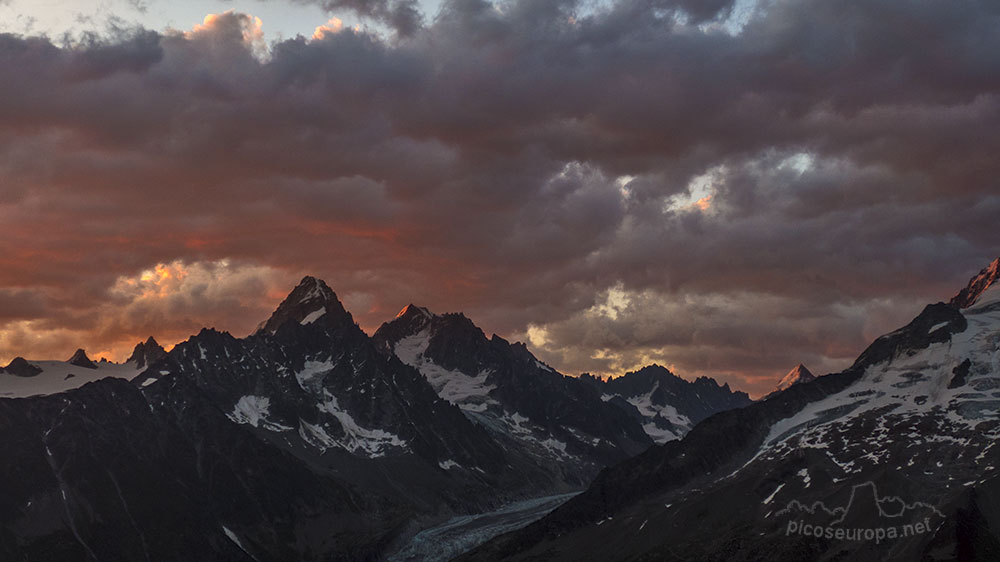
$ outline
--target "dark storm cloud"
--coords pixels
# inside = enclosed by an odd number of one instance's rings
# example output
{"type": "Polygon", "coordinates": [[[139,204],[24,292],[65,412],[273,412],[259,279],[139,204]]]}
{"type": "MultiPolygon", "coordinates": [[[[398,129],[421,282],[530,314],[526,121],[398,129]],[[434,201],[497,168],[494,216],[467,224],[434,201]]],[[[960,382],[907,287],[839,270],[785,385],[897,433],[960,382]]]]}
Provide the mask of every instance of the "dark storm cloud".
{"type": "Polygon", "coordinates": [[[119,72],[136,73],[146,72],[151,66],[161,61],[163,56],[163,51],[160,45],[160,37],[157,33],[145,30],[122,30],[113,43],[109,43],[106,39],[93,35],[86,35],[74,48],[75,56],[68,60],[66,66],[66,76],[71,80],[87,81],[102,79],[119,72]]]}
{"type": "Polygon", "coordinates": [[[801,360],[815,370],[842,368],[872,338],[917,314],[921,302],[945,299],[998,252],[995,222],[999,210],[1000,8],[995,2],[777,1],[746,15],[728,2],[624,0],[596,5],[561,0],[504,2],[450,0],[428,21],[410,1],[335,1],[327,9],[350,8],[397,31],[389,37],[329,26],[314,36],[267,44],[254,17],[222,13],[187,33],[124,29],[58,46],[40,37],[0,35],[0,286],[35,287],[46,295],[45,323],[19,311],[0,331],[0,348],[32,340],[3,335],[65,326],[104,340],[132,338],[159,322],[181,332],[201,320],[239,331],[253,328],[252,316],[281,297],[276,288],[305,272],[325,276],[370,328],[411,300],[440,311],[464,310],[488,330],[528,338],[543,357],[566,371],[616,372],[648,359],[675,366],[682,375],[715,374],[758,392],[801,360]],[[266,305],[222,300],[215,323],[199,314],[194,284],[169,285],[192,304],[180,319],[158,304],[174,294],[111,291],[161,262],[198,273],[210,286],[237,277],[241,293],[265,286],[266,305]],[[88,328],[85,319],[118,297],[145,304],[115,308],[132,314],[88,328]],[[613,319],[606,314],[609,293],[623,303],[613,319]]]}
{"type": "Polygon", "coordinates": [[[42,317],[48,312],[45,306],[43,297],[34,291],[20,289],[0,289],[0,321],[22,320],[42,317]]]}

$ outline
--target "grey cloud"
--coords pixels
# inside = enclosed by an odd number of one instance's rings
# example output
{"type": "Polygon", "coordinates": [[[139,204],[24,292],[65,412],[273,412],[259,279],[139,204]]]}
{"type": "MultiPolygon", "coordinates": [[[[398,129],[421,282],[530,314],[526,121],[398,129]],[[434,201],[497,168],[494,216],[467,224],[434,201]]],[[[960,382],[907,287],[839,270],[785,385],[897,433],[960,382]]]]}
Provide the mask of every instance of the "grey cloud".
{"type": "Polygon", "coordinates": [[[717,18],[723,18],[727,16],[732,12],[734,5],[734,0],[676,0],[670,4],[681,9],[690,16],[693,22],[700,23],[717,18]]]}
{"type": "MultiPolygon", "coordinates": [[[[317,274],[365,308],[356,317],[370,329],[411,300],[441,311],[464,310],[488,331],[524,335],[529,324],[548,327],[553,364],[571,371],[612,367],[646,355],[686,371],[730,377],[779,375],[804,357],[833,370],[903,315],[881,312],[889,301],[907,312],[921,302],[946,299],[1000,250],[996,237],[1000,103],[1000,9],[993,2],[868,2],[837,6],[819,0],[771,2],[736,35],[692,23],[725,18],[731,3],[619,1],[586,12],[573,1],[511,2],[497,8],[481,0],[452,0],[430,21],[422,21],[411,2],[333,2],[326,8],[349,8],[401,30],[389,39],[355,29],[277,42],[262,56],[249,16],[231,12],[188,34],[123,29],[62,47],[43,38],[0,35],[0,257],[0,287],[39,286],[60,297],[39,314],[80,328],[117,279],[162,262],[209,263],[225,258],[264,265],[283,275],[317,274]],[[584,314],[612,286],[649,298],[611,323],[584,314]],[[756,312],[738,297],[783,305],[756,312]],[[704,194],[688,185],[701,175],[704,194]]],[[[234,305],[216,311],[228,320],[245,327],[250,313],[234,305]]]]}
{"type": "Polygon", "coordinates": [[[47,307],[43,296],[37,290],[19,289],[0,289],[0,321],[27,320],[43,317],[50,312],[47,307]]]}
{"type": "Polygon", "coordinates": [[[162,60],[163,52],[158,34],[147,30],[139,29],[124,32],[111,43],[96,35],[87,34],[72,47],[77,56],[66,62],[66,74],[72,80],[98,80],[118,72],[141,73],[162,60]]]}

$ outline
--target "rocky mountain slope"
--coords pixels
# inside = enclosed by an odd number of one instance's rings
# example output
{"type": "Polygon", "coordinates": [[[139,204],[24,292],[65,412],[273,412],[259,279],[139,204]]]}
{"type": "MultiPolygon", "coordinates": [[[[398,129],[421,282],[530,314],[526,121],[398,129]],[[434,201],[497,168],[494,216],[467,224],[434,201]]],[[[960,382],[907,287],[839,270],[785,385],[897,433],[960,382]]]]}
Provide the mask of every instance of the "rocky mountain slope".
{"type": "Polygon", "coordinates": [[[496,335],[489,338],[467,318],[460,314],[434,315],[426,309],[410,305],[393,320],[383,325],[372,337],[379,347],[419,371],[441,397],[458,406],[466,417],[487,431],[507,448],[525,451],[540,465],[555,473],[569,484],[584,485],[603,467],[643,451],[652,443],[637,421],[621,410],[602,401],[599,393],[581,380],[563,375],[537,360],[523,344],[512,344],[496,335]]]}
{"type": "Polygon", "coordinates": [[[394,553],[427,552],[426,537],[443,528],[450,544],[474,544],[541,515],[537,508],[510,511],[506,505],[553,505],[586,485],[603,467],[643,451],[652,443],[634,406],[631,414],[588,381],[564,376],[538,361],[523,345],[487,337],[462,314],[438,316],[413,306],[368,338],[324,282],[306,276],[256,332],[244,338],[207,328],[166,352],[153,338],[139,344],[125,364],[92,361],[82,349],[67,361],[14,360],[0,375],[0,444],[10,460],[0,468],[0,560],[258,560],[380,560],[394,553]],[[467,535],[452,523],[468,515],[490,512],[467,535]]]}
{"type": "Polygon", "coordinates": [[[410,511],[398,502],[370,491],[362,491],[294,461],[293,457],[234,425],[189,380],[173,376],[143,391],[121,378],[106,378],[66,393],[29,399],[0,400],[0,438],[11,462],[0,463],[0,557],[5,560],[132,561],[374,560],[395,529],[406,525],[410,511]]]}
{"type": "Polygon", "coordinates": [[[767,400],[709,417],[679,441],[672,441],[603,471],[588,490],[526,529],[499,537],[465,556],[461,560],[875,560],[1000,560],[1000,482],[996,470],[1000,456],[995,444],[1000,434],[1000,286],[996,281],[997,260],[981,273],[950,303],[929,305],[911,323],[874,341],[846,371],[791,386],[767,400]]]}
{"type": "Polygon", "coordinates": [[[603,400],[628,413],[642,424],[644,429],[657,444],[681,438],[696,424],[715,413],[748,405],[752,402],[746,393],[731,390],[728,384],[720,385],[713,379],[702,376],[691,382],[677,376],[664,367],[655,364],[605,381],[589,375],[583,375],[583,379],[599,391],[603,400]]]}

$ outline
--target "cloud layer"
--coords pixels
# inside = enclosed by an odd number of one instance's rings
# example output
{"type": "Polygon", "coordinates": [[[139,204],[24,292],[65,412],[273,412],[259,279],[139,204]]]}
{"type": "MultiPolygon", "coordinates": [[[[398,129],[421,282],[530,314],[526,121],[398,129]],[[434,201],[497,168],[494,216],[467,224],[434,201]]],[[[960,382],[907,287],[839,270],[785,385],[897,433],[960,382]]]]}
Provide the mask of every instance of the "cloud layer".
{"type": "Polygon", "coordinates": [[[0,319],[0,358],[63,354],[85,344],[114,356],[149,332],[169,342],[204,324],[248,332],[298,276],[311,272],[328,280],[365,328],[373,328],[411,300],[439,311],[463,310],[490,331],[529,340],[541,357],[567,372],[616,373],[654,359],[689,377],[707,373],[759,394],[799,361],[816,371],[841,369],[874,337],[910,319],[924,302],[946,299],[1000,251],[995,223],[1000,213],[1000,6],[991,1],[773,1],[739,9],[730,2],[622,0],[595,5],[565,0],[450,0],[430,18],[409,1],[333,1],[328,8],[351,7],[394,30],[384,34],[317,22],[317,34],[267,45],[258,19],[236,12],[214,15],[188,33],[119,28],[59,46],[44,38],[0,34],[0,319]],[[162,294],[126,290],[157,266],[189,275],[162,294]]]}

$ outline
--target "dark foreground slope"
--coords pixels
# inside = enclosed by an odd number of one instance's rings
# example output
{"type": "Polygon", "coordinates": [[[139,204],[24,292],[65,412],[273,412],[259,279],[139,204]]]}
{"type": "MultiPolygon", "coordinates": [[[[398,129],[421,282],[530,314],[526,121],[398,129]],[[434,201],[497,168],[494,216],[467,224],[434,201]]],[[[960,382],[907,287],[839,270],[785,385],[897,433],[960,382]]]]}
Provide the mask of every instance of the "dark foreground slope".
{"type": "Polygon", "coordinates": [[[7,460],[0,468],[0,560],[148,560],[161,561],[224,560],[381,560],[419,530],[459,514],[480,512],[563,488],[528,455],[503,445],[436,393],[417,371],[378,351],[322,281],[306,277],[256,333],[244,339],[207,329],[164,354],[151,344],[142,356],[149,367],[133,380],[103,379],[66,393],[0,401],[0,444],[7,460]]]}
{"type": "Polygon", "coordinates": [[[286,454],[232,423],[184,378],[174,377],[142,392],[124,379],[104,379],[65,394],[32,399],[0,400],[0,438],[7,459],[0,467],[0,560],[194,561],[309,560],[374,560],[395,529],[405,523],[408,511],[396,501],[357,489],[307,469],[286,454]]]}
{"type": "Polygon", "coordinates": [[[912,323],[875,341],[847,371],[793,386],[762,402],[709,417],[681,440],[652,448],[642,455],[604,470],[589,489],[545,518],[517,532],[499,537],[459,560],[732,560],[736,561],[881,560],[1000,560],[1000,481],[996,472],[1000,454],[994,446],[1000,427],[1000,287],[976,278],[959,304],[930,304],[912,323]]]}

